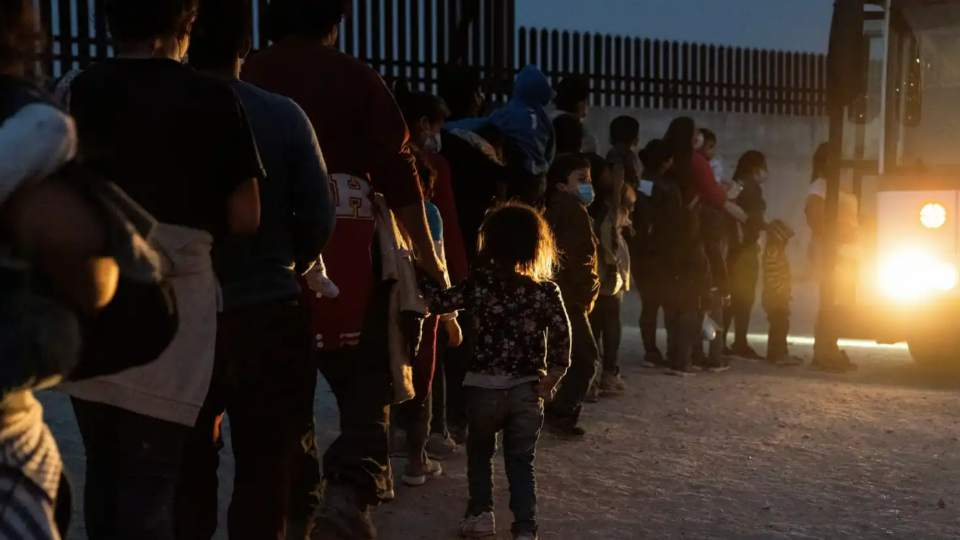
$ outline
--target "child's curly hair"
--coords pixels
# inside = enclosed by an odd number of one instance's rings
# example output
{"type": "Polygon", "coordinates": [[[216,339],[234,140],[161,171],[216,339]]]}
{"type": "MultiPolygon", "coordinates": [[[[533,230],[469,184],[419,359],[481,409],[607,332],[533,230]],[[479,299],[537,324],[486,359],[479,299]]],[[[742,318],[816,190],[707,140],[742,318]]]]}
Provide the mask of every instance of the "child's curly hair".
{"type": "Polygon", "coordinates": [[[480,229],[479,246],[479,256],[481,261],[492,264],[495,268],[525,276],[538,282],[548,281],[552,279],[557,255],[553,233],[546,221],[538,211],[527,205],[517,202],[508,202],[489,211],[480,229]]]}

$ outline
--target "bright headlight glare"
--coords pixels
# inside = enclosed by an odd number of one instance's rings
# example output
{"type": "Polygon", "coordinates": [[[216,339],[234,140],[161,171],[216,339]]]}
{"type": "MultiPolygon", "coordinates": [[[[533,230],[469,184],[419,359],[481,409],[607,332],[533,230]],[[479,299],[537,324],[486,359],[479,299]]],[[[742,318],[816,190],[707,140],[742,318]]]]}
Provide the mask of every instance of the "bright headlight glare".
{"type": "Polygon", "coordinates": [[[946,221],[947,215],[946,209],[940,203],[928,203],[920,210],[920,220],[923,226],[929,229],[938,229],[944,225],[946,221]]]}
{"type": "Polygon", "coordinates": [[[878,278],[881,291],[887,296],[895,300],[908,301],[922,300],[938,292],[948,292],[956,288],[960,280],[960,274],[954,264],[949,262],[939,261],[927,254],[913,252],[911,253],[902,253],[888,259],[880,265],[878,278]]]}

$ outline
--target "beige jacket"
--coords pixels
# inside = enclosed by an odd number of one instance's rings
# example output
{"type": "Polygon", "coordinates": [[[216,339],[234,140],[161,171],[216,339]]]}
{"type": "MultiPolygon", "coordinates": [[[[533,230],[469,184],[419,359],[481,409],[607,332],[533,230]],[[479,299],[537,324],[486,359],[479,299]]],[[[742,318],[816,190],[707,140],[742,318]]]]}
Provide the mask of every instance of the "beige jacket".
{"type": "Polygon", "coordinates": [[[410,344],[403,332],[402,318],[404,313],[419,315],[421,322],[427,312],[425,302],[418,284],[413,259],[412,250],[398,226],[382,195],[376,194],[374,200],[378,217],[377,233],[382,257],[382,280],[395,283],[390,290],[388,325],[388,337],[390,357],[390,366],[394,384],[394,403],[398,404],[415,398],[412,364],[414,360],[410,344]]]}
{"type": "Polygon", "coordinates": [[[208,232],[167,224],[159,224],[153,234],[152,243],[162,257],[161,273],[173,288],[179,315],[178,332],[165,352],[154,362],[113,375],[60,386],[64,392],[79,399],[111,405],[140,414],[183,425],[193,426],[209,389],[213,368],[218,313],[221,307],[220,288],[215,276],[210,255],[213,239],[208,232]]]}

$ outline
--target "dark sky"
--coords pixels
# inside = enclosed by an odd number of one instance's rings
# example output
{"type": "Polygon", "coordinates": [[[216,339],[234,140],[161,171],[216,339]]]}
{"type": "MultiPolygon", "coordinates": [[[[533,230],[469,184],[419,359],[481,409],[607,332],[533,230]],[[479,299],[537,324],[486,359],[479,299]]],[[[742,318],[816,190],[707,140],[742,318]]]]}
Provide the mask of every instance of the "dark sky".
{"type": "Polygon", "coordinates": [[[517,0],[518,25],[610,33],[624,35],[773,49],[819,52],[826,52],[833,0],[517,0]]]}

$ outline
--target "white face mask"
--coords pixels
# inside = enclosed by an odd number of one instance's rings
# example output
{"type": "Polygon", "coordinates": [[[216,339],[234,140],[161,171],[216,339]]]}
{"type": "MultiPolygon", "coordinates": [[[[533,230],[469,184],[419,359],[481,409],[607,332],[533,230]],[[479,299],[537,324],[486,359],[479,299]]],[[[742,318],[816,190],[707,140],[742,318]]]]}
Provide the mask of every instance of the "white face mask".
{"type": "Polygon", "coordinates": [[[702,132],[698,132],[694,144],[694,150],[699,151],[704,146],[705,140],[704,136],[702,132]]]}
{"type": "Polygon", "coordinates": [[[440,153],[442,146],[441,133],[437,133],[428,138],[424,145],[425,149],[429,150],[436,153],[440,153]]]}

